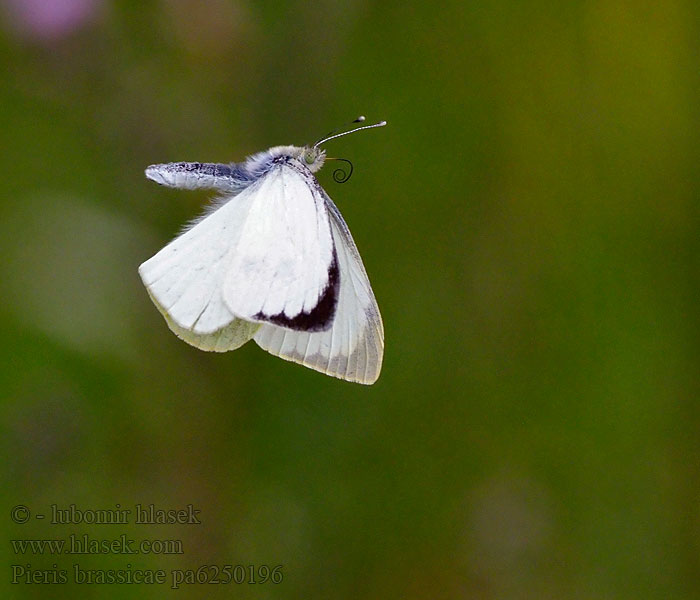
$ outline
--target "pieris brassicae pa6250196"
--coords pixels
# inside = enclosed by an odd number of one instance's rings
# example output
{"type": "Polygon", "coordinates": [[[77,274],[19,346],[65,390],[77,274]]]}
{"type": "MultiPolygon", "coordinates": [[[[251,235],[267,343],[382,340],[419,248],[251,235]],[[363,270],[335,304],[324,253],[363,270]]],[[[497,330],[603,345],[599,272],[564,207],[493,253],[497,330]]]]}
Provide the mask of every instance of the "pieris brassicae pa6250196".
{"type": "Polygon", "coordinates": [[[312,146],[278,146],[251,156],[241,163],[222,164],[182,162],[152,165],[146,169],[146,177],[162,185],[184,189],[208,188],[220,192],[204,215],[185,228],[184,232],[138,268],[150,296],[172,331],[184,341],[202,350],[222,352],[236,349],[251,339],[270,353],[343,380],[372,385],[379,376],[383,358],[384,334],[380,313],[358,250],[340,212],[314,176],[327,159],[320,145],[331,139],[357,131],[387,124],[383,122],[329,135],[312,146]]]}

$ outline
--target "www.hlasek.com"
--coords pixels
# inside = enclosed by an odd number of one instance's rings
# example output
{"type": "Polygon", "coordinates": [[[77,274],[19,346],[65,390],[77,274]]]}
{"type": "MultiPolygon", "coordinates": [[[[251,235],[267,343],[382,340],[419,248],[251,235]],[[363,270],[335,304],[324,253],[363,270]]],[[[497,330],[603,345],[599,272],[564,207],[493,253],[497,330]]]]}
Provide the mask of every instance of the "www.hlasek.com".
{"type": "Polygon", "coordinates": [[[11,540],[11,545],[15,554],[54,555],[109,554],[184,554],[182,539],[144,539],[137,542],[123,534],[115,539],[96,539],[86,534],[80,535],[70,534],[67,539],[21,539],[11,540]]]}
{"type": "Polygon", "coordinates": [[[74,563],[70,569],[58,568],[54,562],[51,569],[33,569],[30,564],[24,565],[11,565],[12,573],[11,584],[66,584],[70,582],[77,584],[133,584],[160,585],[168,583],[172,589],[177,589],[184,585],[205,584],[280,584],[283,579],[282,565],[271,567],[267,565],[203,565],[195,569],[143,569],[133,568],[129,562],[124,569],[85,569],[74,563]]]}

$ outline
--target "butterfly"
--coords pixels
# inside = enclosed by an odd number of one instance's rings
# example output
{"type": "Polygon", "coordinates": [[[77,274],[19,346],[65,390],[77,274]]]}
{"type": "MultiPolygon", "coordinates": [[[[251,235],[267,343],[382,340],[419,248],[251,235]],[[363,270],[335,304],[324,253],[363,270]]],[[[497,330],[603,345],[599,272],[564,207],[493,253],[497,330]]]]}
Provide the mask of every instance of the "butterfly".
{"type": "MultiPolygon", "coordinates": [[[[145,172],[148,178],[164,186],[185,189],[210,188],[220,193],[201,217],[190,223],[180,235],[139,267],[139,274],[150,296],[170,328],[179,338],[201,350],[219,352],[232,351],[252,339],[269,353],[340,379],[367,385],[377,381],[383,360],[384,334],[380,313],[362,260],[348,228],[336,206],[314,176],[327,159],[321,143],[357,131],[386,125],[384,121],[339,133],[334,132],[309,146],[277,146],[253,155],[242,162],[228,164],[185,162],[150,165],[145,172]]],[[[365,121],[361,116],[352,123],[365,121]]]]}

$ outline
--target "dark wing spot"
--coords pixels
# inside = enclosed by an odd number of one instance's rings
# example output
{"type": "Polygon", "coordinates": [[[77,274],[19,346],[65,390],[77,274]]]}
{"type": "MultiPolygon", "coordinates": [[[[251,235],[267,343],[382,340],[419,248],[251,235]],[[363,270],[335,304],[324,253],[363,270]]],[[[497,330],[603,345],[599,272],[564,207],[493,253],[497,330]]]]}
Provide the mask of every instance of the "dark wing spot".
{"type": "Polygon", "coordinates": [[[328,273],[328,282],[316,306],[308,313],[302,312],[291,318],[286,316],[284,312],[273,315],[267,315],[261,312],[257,313],[253,318],[266,321],[276,325],[298,331],[316,332],[329,330],[332,325],[337,306],[340,286],[340,278],[336,252],[333,248],[333,258],[328,273]]]}

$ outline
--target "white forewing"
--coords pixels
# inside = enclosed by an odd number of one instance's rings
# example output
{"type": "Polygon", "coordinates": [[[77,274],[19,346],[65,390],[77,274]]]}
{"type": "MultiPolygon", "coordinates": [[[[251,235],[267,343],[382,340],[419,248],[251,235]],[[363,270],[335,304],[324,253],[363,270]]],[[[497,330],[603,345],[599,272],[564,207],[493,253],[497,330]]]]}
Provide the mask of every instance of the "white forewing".
{"type": "Polygon", "coordinates": [[[331,231],[337,254],[340,279],[339,299],[332,327],[327,332],[300,332],[269,324],[263,324],[254,337],[257,344],[272,354],[339,378],[365,384],[374,383],[379,375],[383,358],[384,334],[380,313],[361,259],[348,228],[338,210],[325,193],[324,198],[330,217],[331,231]]]}
{"type": "Polygon", "coordinates": [[[257,192],[264,178],[248,188],[174,240],[139,267],[139,273],[149,293],[161,312],[178,328],[191,331],[194,335],[211,334],[230,324],[234,319],[234,315],[224,302],[221,292],[226,273],[238,244],[251,207],[257,197],[257,192]]]}
{"type": "Polygon", "coordinates": [[[277,164],[260,180],[238,243],[238,248],[227,268],[223,286],[223,299],[231,313],[246,320],[257,322],[271,322],[293,329],[318,331],[330,327],[337,300],[337,282],[333,279],[337,272],[328,214],[323,197],[312,174],[298,163],[277,164]]]}

